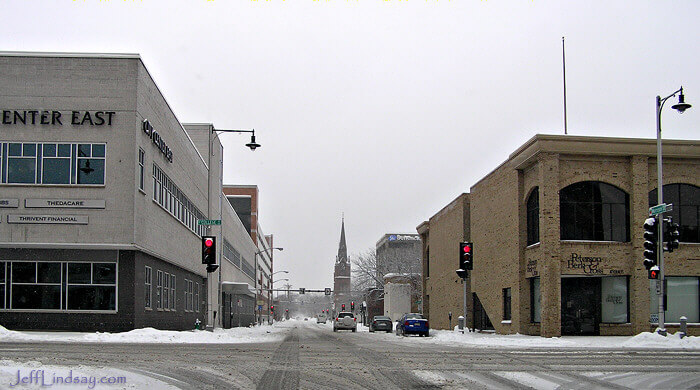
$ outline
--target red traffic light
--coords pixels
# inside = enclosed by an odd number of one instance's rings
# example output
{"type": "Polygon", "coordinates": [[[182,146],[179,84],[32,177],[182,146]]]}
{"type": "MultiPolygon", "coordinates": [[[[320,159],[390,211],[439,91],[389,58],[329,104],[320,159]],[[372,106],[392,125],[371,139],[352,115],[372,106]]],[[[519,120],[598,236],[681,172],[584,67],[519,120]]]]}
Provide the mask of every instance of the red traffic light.
{"type": "Polygon", "coordinates": [[[469,245],[465,245],[463,246],[463,250],[466,254],[467,253],[471,252],[471,246],[469,245]]]}
{"type": "Polygon", "coordinates": [[[657,280],[659,277],[659,270],[652,269],[648,271],[648,278],[653,280],[657,280]]]}
{"type": "Polygon", "coordinates": [[[204,245],[208,248],[213,246],[214,244],[214,240],[211,238],[206,238],[204,241],[204,245]]]}

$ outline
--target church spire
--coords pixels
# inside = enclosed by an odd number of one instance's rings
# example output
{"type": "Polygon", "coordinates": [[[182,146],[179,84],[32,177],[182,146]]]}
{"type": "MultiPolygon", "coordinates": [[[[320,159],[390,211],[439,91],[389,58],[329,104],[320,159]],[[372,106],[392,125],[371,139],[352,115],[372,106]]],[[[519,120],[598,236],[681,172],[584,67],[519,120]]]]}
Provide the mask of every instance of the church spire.
{"type": "Polygon", "coordinates": [[[336,260],[337,263],[347,263],[347,249],[345,236],[344,223],[344,216],[342,217],[341,228],[341,234],[339,246],[338,250],[338,254],[336,260]]]}

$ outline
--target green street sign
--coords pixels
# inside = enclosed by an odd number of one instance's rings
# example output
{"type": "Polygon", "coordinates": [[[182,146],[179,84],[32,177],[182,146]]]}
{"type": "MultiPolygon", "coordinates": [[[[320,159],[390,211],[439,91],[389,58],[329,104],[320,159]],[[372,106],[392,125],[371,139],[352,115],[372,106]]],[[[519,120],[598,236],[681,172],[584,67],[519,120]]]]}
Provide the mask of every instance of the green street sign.
{"type": "Polygon", "coordinates": [[[221,225],[221,220],[198,220],[198,225],[221,225]]]}
{"type": "Polygon", "coordinates": [[[662,203],[663,204],[656,205],[649,208],[649,215],[651,216],[655,216],[662,213],[668,212],[673,210],[673,206],[672,204],[668,204],[662,203]]]}

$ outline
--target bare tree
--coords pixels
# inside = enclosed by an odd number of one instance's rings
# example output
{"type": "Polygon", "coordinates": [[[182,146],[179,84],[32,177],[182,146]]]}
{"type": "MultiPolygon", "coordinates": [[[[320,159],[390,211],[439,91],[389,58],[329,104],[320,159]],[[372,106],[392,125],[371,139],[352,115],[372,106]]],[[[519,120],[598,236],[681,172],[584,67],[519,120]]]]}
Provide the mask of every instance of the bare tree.
{"type": "Polygon", "coordinates": [[[352,282],[354,291],[365,291],[372,288],[383,289],[385,284],[384,277],[389,274],[396,274],[409,279],[411,287],[412,293],[417,298],[421,296],[422,285],[420,265],[419,261],[412,262],[398,256],[392,255],[384,256],[378,260],[375,249],[372,248],[350,257],[352,264],[352,282]]]}

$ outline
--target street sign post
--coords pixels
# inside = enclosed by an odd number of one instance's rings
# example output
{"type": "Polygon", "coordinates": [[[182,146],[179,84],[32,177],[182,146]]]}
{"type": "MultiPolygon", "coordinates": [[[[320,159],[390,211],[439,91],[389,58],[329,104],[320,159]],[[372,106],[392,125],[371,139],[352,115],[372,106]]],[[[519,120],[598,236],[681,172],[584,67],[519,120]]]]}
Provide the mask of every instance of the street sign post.
{"type": "Polygon", "coordinates": [[[198,220],[198,225],[221,225],[221,220],[198,220]]]}
{"type": "Polygon", "coordinates": [[[656,215],[671,211],[673,210],[673,204],[667,204],[663,203],[650,207],[649,210],[649,215],[652,216],[656,216],[656,215]]]}

